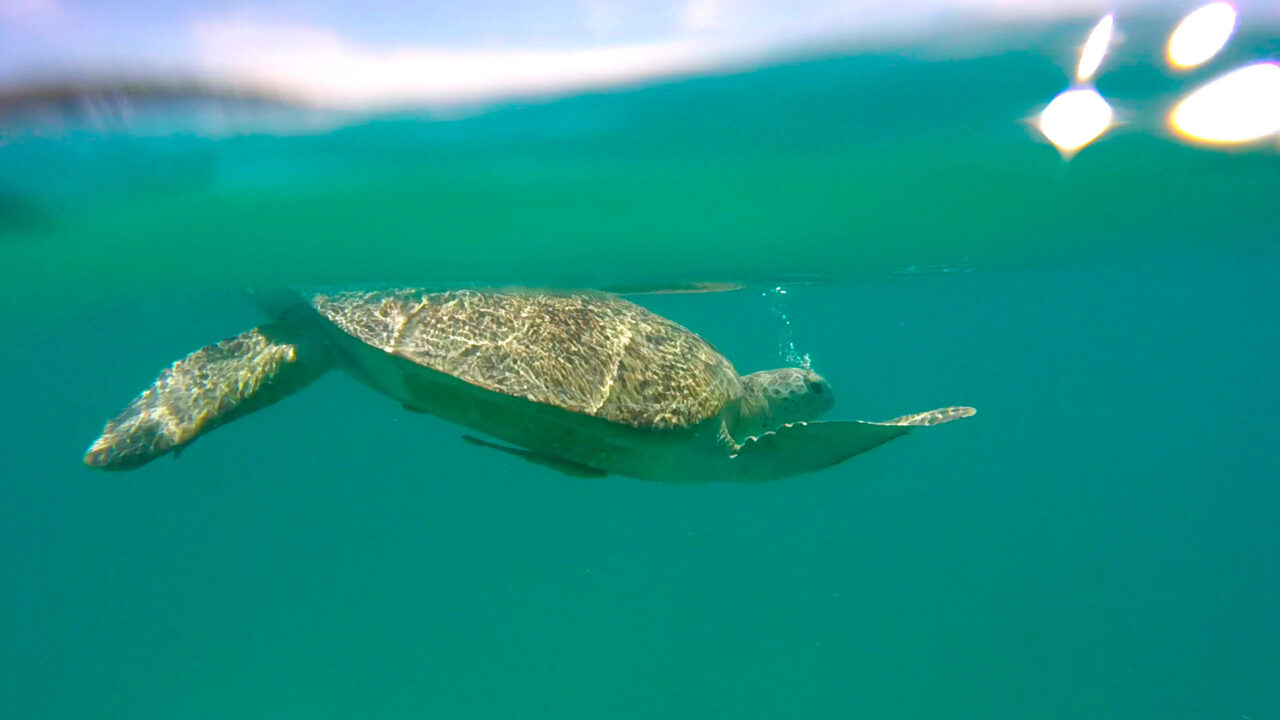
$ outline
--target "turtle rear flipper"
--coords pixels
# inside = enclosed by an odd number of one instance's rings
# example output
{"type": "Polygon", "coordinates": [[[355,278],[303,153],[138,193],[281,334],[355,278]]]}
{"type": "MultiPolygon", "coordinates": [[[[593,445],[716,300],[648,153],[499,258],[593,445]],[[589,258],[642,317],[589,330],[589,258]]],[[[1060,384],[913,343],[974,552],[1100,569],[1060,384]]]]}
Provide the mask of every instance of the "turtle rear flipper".
{"type": "Polygon", "coordinates": [[[303,388],[332,366],[328,354],[318,347],[302,350],[298,344],[284,340],[284,330],[265,325],[196,351],[164,370],[154,383],[105,426],[102,435],[91,445],[83,460],[87,465],[108,470],[134,469],[170,451],[177,453],[203,433],[267,406],[303,388]]]}
{"type": "Polygon", "coordinates": [[[609,473],[585,465],[545,454],[520,448],[515,448],[493,443],[468,435],[463,435],[462,439],[471,444],[501,451],[535,464],[550,468],[569,476],[587,478],[599,478],[606,477],[609,473]]]}
{"type": "Polygon", "coordinates": [[[976,411],[967,407],[950,407],[900,417],[880,423],[860,421],[794,423],[746,440],[730,458],[734,469],[733,480],[762,481],[817,471],[837,464],[907,433],[916,427],[940,424],[973,415],[976,411]]]}

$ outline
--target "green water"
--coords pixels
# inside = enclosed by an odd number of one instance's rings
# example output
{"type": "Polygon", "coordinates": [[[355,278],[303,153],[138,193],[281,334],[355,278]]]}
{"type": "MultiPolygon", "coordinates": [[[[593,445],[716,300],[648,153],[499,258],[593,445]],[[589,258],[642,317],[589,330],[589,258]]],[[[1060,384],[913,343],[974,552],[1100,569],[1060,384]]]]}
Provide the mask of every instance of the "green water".
{"type": "MultiPolygon", "coordinates": [[[[1164,72],[1135,32],[1098,84],[1130,121],[1067,163],[1019,122],[1064,86],[1068,52],[1082,28],[1035,34],[1020,52],[936,62],[912,52],[799,60],[749,72],[508,108],[445,123],[397,114],[311,134],[218,137],[80,130],[49,137],[11,132],[0,146],[0,275],[6,412],[0,415],[0,716],[18,718],[1280,718],[1280,446],[1275,358],[1280,351],[1280,262],[1275,245],[1280,166],[1274,149],[1224,152],[1182,146],[1151,115],[1199,80],[1164,72]],[[830,470],[773,484],[680,486],[568,477],[459,441],[459,428],[409,412],[339,375],[134,473],[103,475],[80,467],[80,455],[104,422],[178,356],[261,321],[239,289],[258,282],[517,282],[582,286],[666,285],[744,279],[750,288],[716,295],[640,295],[634,299],[706,336],[744,372],[783,365],[788,354],[808,354],[836,389],[835,417],[879,419],[954,403],[977,406],[976,418],[916,433],[830,470]]],[[[1240,36],[1237,57],[1274,47],[1267,35],[1240,36]]]]}

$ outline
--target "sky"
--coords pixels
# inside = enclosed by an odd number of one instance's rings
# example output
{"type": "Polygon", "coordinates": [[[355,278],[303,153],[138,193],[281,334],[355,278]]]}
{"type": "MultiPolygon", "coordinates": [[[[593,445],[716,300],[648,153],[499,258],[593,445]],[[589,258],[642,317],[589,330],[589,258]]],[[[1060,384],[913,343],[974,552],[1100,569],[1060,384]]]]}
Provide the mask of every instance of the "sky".
{"type": "MultiPolygon", "coordinates": [[[[739,0],[469,0],[386,0],[362,3],[327,0],[0,0],[0,86],[14,86],[54,78],[135,75],[232,80],[282,91],[313,102],[352,106],[378,105],[400,101],[467,102],[517,93],[555,92],[688,72],[817,39],[833,38],[873,42],[951,27],[957,18],[971,21],[1100,16],[1108,10],[1158,4],[1148,0],[739,0]]],[[[1159,5],[1192,8],[1198,3],[1166,0],[1159,5]]]]}

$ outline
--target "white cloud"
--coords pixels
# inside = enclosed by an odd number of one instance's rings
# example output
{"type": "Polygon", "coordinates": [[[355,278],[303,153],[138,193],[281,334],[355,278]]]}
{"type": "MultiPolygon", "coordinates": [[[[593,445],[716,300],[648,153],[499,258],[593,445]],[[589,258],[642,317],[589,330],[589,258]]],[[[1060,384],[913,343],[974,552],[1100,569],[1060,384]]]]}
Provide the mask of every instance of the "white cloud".
{"type": "Polygon", "coordinates": [[[706,68],[725,54],[725,47],[680,40],[642,44],[615,45],[570,49],[451,49],[423,46],[384,48],[362,45],[324,28],[236,19],[199,21],[194,28],[195,63],[205,72],[272,87],[322,104],[362,107],[408,103],[449,104],[473,102],[520,94],[546,94],[621,83],[706,68]]]}
{"type": "MultiPolygon", "coordinates": [[[[938,7],[954,5],[955,0],[914,0],[918,12],[909,23],[895,22],[889,16],[901,14],[900,0],[878,0],[850,15],[847,7],[829,0],[818,0],[787,10],[784,22],[773,5],[752,0],[683,0],[673,7],[676,26],[663,40],[569,48],[450,48],[423,44],[389,47],[361,43],[329,28],[277,21],[250,14],[206,18],[193,23],[191,45],[195,68],[202,73],[270,88],[323,105],[351,108],[415,104],[450,105],[480,102],[518,95],[547,95],[689,73],[743,61],[810,36],[835,33],[880,40],[931,25],[938,7]]],[[[619,21],[626,7],[615,0],[583,0],[581,6],[591,23],[602,30],[619,21]]],[[[960,0],[966,4],[1001,6],[1013,0],[960,0]]]]}
{"type": "MultiPolygon", "coordinates": [[[[451,105],[482,102],[519,95],[556,94],[694,72],[753,60],[770,52],[812,41],[869,47],[907,41],[942,57],[987,52],[1005,40],[987,27],[1002,20],[1049,20],[1059,17],[1087,18],[1110,7],[1133,8],[1155,0],[861,0],[797,0],[786,5],[764,0],[669,0],[658,13],[671,25],[655,40],[620,44],[604,38],[644,35],[629,28],[641,10],[633,0],[578,0],[579,21],[599,39],[595,46],[522,48],[517,44],[482,47],[450,47],[425,42],[394,47],[358,41],[336,30],[248,14],[207,17],[192,24],[191,63],[201,73],[266,86],[325,105],[343,107],[374,107],[404,104],[451,105]]],[[[56,0],[0,0],[4,3],[42,3],[56,0]]]]}

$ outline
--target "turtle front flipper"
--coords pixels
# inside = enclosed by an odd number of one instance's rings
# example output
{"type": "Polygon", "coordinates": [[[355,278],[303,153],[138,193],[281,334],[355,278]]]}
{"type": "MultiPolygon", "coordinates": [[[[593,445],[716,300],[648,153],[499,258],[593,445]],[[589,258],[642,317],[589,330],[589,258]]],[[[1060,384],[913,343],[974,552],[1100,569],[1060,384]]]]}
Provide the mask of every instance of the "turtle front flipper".
{"type": "Polygon", "coordinates": [[[882,425],[905,426],[912,426],[912,427],[937,425],[972,416],[977,412],[974,408],[963,406],[953,406],[929,411],[901,416],[878,424],[882,425]]]}
{"type": "Polygon", "coordinates": [[[916,427],[940,424],[973,415],[977,411],[968,407],[950,407],[904,416],[883,422],[852,421],[796,423],[786,425],[757,437],[748,437],[730,457],[731,479],[743,481],[763,481],[817,471],[837,464],[907,433],[916,427]]]}
{"type": "Polygon", "coordinates": [[[172,450],[175,454],[203,434],[219,426],[267,406],[303,388],[332,366],[328,354],[319,348],[309,348],[302,354],[298,344],[285,341],[280,329],[265,325],[196,351],[164,370],[155,383],[106,425],[101,436],[91,445],[83,460],[87,465],[108,470],[132,470],[172,450]]]}

